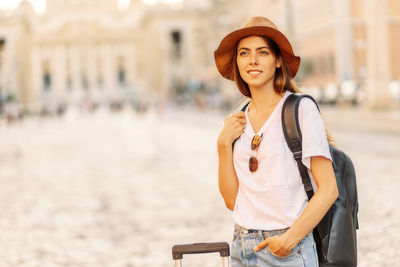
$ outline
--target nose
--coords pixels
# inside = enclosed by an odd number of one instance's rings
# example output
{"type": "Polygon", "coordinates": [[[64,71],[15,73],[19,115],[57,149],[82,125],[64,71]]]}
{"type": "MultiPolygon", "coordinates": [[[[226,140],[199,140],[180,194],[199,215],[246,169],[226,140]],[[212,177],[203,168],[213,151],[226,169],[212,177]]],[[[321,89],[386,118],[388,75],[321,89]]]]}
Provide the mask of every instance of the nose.
{"type": "Polygon", "coordinates": [[[255,53],[251,55],[250,58],[250,65],[258,65],[258,58],[257,53],[255,53]]]}

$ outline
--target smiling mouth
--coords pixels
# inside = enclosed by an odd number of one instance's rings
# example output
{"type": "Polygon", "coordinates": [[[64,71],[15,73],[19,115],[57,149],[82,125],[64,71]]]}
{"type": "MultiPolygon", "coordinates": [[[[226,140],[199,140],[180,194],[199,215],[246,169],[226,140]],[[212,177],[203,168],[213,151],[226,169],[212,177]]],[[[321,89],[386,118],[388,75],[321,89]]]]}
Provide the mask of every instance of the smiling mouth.
{"type": "Polygon", "coordinates": [[[254,77],[255,77],[262,73],[262,71],[258,70],[251,70],[247,71],[247,73],[254,77]]]}

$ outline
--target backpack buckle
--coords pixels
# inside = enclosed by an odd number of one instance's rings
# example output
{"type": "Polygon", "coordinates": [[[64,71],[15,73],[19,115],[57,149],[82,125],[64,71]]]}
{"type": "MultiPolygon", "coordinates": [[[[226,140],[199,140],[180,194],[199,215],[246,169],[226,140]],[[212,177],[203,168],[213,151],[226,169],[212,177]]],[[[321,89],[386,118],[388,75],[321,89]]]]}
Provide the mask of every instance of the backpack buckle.
{"type": "Polygon", "coordinates": [[[302,151],[298,151],[293,153],[294,157],[295,160],[298,161],[296,160],[301,160],[302,158],[302,151]]]}

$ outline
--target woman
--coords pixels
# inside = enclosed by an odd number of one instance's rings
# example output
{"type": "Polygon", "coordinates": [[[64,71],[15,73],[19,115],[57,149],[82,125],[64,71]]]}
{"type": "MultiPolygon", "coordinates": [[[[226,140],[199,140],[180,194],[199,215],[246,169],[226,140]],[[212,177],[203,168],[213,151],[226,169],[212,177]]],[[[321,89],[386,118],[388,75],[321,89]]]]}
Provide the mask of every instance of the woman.
{"type": "Polygon", "coordinates": [[[234,236],[231,251],[231,266],[318,266],[318,259],[312,230],[320,221],[338,196],[337,188],[329,151],[328,140],[321,117],[315,104],[310,99],[303,99],[300,104],[299,117],[302,134],[302,161],[309,170],[315,193],[312,199],[308,201],[296,163],[284,139],[281,123],[282,104],[288,95],[294,92],[299,92],[291,80],[296,75],[301,58],[295,56],[288,40],[271,21],[263,17],[251,17],[242,28],[227,35],[221,42],[215,53],[216,66],[224,78],[234,80],[241,93],[251,99],[244,112],[233,114],[225,118],[222,129],[218,137],[219,168],[218,172],[219,188],[227,207],[232,210],[235,223],[234,236]]]}

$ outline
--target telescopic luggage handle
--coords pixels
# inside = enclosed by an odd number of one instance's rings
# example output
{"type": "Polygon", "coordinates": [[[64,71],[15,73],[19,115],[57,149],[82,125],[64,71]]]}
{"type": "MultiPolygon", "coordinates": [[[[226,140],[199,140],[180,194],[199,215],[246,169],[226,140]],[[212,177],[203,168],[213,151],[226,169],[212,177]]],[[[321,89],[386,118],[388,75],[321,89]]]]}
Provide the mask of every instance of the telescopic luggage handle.
{"type": "Polygon", "coordinates": [[[229,244],[226,242],[211,242],[207,243],[203,243],[183,244],[173,246],[172,250],[173,258],[175,261],[175,266],[181,266],[180,261],[183,257],[184,254],[193,254],[208,253],[219,252],[219,253],[223,260],[223,266],[228,266],[228,258],[230,255],[229,244]]]}
{"type": "Polygon", "coordinates": [[[211,243],[201,243],[185,244],[177,245],[173,246],[172,250],[173,258],[174,260],[181,259],[183,259],[182,258],[184,254],[191,254],[208,253],[219,252],[221,257],[226,257],[230,256],[229,248],[229,244],[226,242],[213,242],[211,243]]]}

